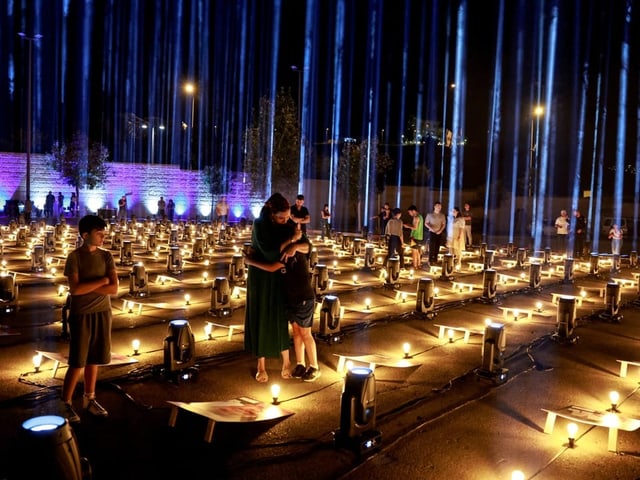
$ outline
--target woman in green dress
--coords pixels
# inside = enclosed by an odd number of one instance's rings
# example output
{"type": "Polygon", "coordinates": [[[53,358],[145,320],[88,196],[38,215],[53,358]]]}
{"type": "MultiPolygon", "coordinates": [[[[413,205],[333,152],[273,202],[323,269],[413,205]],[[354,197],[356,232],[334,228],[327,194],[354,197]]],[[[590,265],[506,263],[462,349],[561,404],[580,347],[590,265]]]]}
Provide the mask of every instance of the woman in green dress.
{"type": "MultiPolygon", "coordinates": [[[[269,381],[266,369],[266,358],[282,357],[281,377],[290,379],[290,365],[289,354],[290,342],[288,324],[285,318],[283,276],[280,271],[271,272],[249,265],[248,270],[245,324],[245,349],[258,357],[256,380],[262,383],[269,381]]],[[[251,249],[250,256],[258,262],[272,263],[281,261],[281,253],[292,240],[291,229],[286,226],[290,213],[290,204],[281,194],[275,193],[265,203],[258,218],[253,222],[251,249]]]]}

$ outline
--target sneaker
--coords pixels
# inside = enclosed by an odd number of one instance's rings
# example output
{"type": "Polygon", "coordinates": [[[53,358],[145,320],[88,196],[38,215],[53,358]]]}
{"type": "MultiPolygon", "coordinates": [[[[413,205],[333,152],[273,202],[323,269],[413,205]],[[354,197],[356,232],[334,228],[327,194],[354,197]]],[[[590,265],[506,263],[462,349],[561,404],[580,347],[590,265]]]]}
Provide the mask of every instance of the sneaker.
{"type": "Polygon", "coordinates": [[[81,420],[79,416],[71,404],[72,403],[62,402],[63,404],[63,416],[67,419],[69,423],[79,423],[81,420]]]}
{"type": "Polygon", "coordinates": [[[306,371],[302,377],[302,380],[306,382],[312,382],[316,380],[321,376],[321,371],[320,373],[319,369],[313,367],[309,367],[306,371]]]}
{"type": "Polygon", "coordinates": [[[83,406],[87,412],[95,416],[102,417],[108,417],[108,412],[99,404],[95,398],[89,399],[85,397],[83,400],[83,406]]]}
{"type": "Polygon", "coordinates": [[[292,370],[291,376],[294,378],[302,378],[304,375],[306,371],[305,366],[301,364],[297,364],[293,371],[292,370]]]}

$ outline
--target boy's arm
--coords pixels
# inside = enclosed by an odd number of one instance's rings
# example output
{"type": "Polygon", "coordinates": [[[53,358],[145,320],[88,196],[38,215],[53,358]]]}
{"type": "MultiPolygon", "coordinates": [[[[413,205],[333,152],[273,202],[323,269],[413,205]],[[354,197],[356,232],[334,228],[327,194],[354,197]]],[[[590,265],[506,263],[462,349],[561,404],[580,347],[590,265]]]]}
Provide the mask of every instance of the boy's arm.
{"type": "Polygon", "coordinates": [[[280,262],[275,262],[271,263],[259,261],[253,259],[249,256],[245,255],[244,258],[244,262],[246,265],[253,266],[265,271],[270,272],[275,272],[283,268],[284,264],[280,262]]]}

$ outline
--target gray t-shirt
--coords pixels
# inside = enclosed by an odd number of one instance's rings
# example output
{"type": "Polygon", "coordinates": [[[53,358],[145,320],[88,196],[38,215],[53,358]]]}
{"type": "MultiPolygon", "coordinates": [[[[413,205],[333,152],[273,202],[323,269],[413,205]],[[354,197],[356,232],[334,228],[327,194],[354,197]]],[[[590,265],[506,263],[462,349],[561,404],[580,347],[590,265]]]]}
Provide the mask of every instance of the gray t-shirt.
{"type": "MultiPolygon", "coordinates": [[[[112,255],[109,251],[99,248],[91,253],[82,247],[75,250],[68,255],[64,270],[64,275],[68,277],[74,273],[78,274],[80,282],[85,282],[108,276],[110,271],[115,270],[115,263],[112,255]]],[[[83,314],[107,311],[111,309],[110,296],[93,292],[82,295],[72,295],[70,313],[75,314],[83,314]]]]}

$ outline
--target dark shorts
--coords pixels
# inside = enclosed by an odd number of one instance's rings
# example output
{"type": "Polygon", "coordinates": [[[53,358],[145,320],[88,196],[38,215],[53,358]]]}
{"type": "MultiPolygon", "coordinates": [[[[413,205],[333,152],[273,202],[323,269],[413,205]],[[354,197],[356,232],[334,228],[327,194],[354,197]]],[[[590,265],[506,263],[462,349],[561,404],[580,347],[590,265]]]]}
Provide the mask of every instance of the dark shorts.
{"type": "Polygon", "coordinates": [[[411,240],[410,238],[410,247],[414,249],[419,249],[425,244],[425,240],[417,240],[412,238],[411,240]]]}
{"type": "Polygon", "coordinates": [[[315,307],[315,299],[310,299],[299,303],[285,306],[285,312],[286,318],[289,323],[294,323],[294,322],[303,328],[309,328],[312,326],[315,307]]]}
{"type": "Polygon", "coordinates": [[[110,363],[111,359],[111,326],[112,322],[111,311],[106,311],[88,314],[71,314],[69,318],[69,330],[71,339],[69,350],[69,359],[68,363],[70,367],[83,367],[87,365],[104,365],[110,363]]]}

